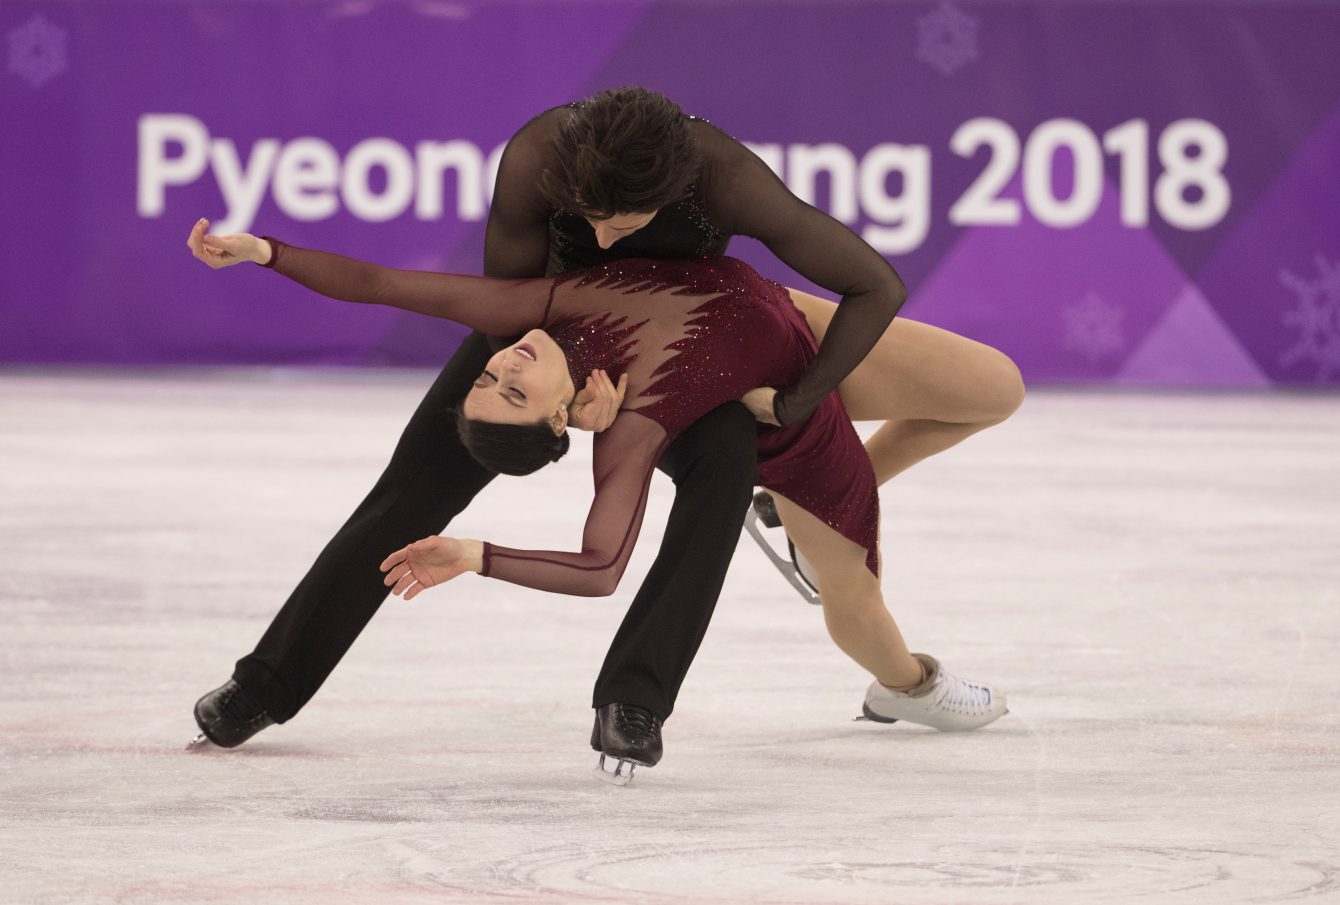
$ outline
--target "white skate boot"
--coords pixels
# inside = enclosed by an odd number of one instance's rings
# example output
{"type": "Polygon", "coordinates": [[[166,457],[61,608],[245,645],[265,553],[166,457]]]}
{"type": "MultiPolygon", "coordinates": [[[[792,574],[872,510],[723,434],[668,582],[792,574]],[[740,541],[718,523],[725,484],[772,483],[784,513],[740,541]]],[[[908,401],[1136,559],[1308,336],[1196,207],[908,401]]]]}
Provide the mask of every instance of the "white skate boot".
{"type": "Polygon", "coordinates": [[[906,692],[893,691],[876,680],[867,690],[863,711],[865,718],[877,722],[892,723],[900,720],[930,726],[942,731],[959,731],[977,729],[994,721],[1008,712],[1005,697],[990,686],[966,681],[942,670],[938,661],[929,655],[913,654],[925,668],[926,678],[916,687],[906,692]]]}

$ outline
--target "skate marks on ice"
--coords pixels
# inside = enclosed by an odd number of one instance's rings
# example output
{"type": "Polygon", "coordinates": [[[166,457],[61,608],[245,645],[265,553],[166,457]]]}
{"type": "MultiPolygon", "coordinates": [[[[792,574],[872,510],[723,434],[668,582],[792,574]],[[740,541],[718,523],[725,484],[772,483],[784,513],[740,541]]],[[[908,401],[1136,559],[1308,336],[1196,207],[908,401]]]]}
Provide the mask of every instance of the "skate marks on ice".
{"type": "Polygon", "coordinates": [[[688,845],[672,840],[650,842],[615,840],[598,843],[561,843],[497,861],[470,864],[423,841],[384,842],[385,856],[399,863],[406,876],[458,893],[483,892],[506,896],[543,896],[546,901],[731,902],[996,902],[1138,900],[1178,902],[1326,900],[1340,891],[1340,865],[1311,861],[1289,862],[1256,853],[1230,849],[1058,846],[1041,855],[1007,847],[988,850],[970,842],[935,847],[923,861],[897,856],[895,842],[874,847],[868,837],[835,838],[811,845],[761,843],[688,845]],[[1250,887],[1279,891],[1243,899],[1235,895],[1250,887]]]}
{"type": "MultiPolygon", "coordinates": [[[[1001,684],[1013,713],[971,737],[853,722],[867,679],[831,649],[818,610],[804,605],[748,539],[742,541],[713,623],[666,734],[667,759],[619,790],[591,778],[589,685],[648,562],[671,495],[667,480],[654,479],[644,540],[615,599],[558,602],[482,579],[408,605],[388,604],[301,717],[233,750],[181,751],[194,728],[190,707],[250,646],[326,538],[371,485],[433,374],[261,377],[0,376],[0,600],[0,903],[270,903],[277,905],[519,902],[678,905],[705,902],[1057,905],[1136,901],[1165,905],[1339,901],[1340,684],[1330,652],[1340,648],[1334,447],[1340,404],[1318,397],[1035,393],[1012,421],[898,478],[885,497],[886,587],[906,632],[953,670],[1001,684]]],[[[498,480],[461,531],[527,547],[569,537],[589,495],[589,447],[578,443],[542,491],[569,494],[520,525],[496,515],[515,511],[536,484],[498,480]]]]}
{"type": "MultiPolygon", "coordinates": [[[[1326,900],[1337,892],[1335,863],[1272,857],[1239,846],[1137,845],[1103,840],[1130,838],[1132,826],[1051,815],[1043,843],[1022,847],[1010,841],[1014,798],[986,806],[951,792],[912,787],[901,810],[899,789],[861,801],[862,778],[841,775],[805,785],[802,757],[778,769],[761,768],[755,782],[712,772],[712,758],[688,758],[653,778],[664,781],[623,791],[604,787],[581,775],[584,757],[551,757],[510,765],[499,750],[469,765],[448,758],[398,755],[403,739],[390,748],[318,760],[272,752],[262,758],[219,757],[214,774],[164,765],[151,793],[136,793],[113,782],[84,783],[83,795],[61,810],[50,803],[69,794],[53,788],[27,811],[26,843],[0,838],[19,859],[32,853],[32,834],[58,831],[49,854],[92,900],[130,903],[263,901],[300,904],[336,901],[475,903],[480,901],[677,903],[772,902],[1067,903],[1108,900],[1171,903],[1326,900]],[[224,801],[210,801],[209,788],[235,791],[224,801]],[[226,865],[217,863],[221,845],[229,852],[226,865]]],[[[927,753],[953,759],[948,748],[934,745],[927,753]]],[[[1162,835],[1196,835],[1190,824],[1162,835]]],[[[76,762],[67,771],[88,778],[76,762]]],[[[183,753],[178,762],[202,763],[183,753]]],[[[17,889],[34,890],[32,877],[17,889]]]]}

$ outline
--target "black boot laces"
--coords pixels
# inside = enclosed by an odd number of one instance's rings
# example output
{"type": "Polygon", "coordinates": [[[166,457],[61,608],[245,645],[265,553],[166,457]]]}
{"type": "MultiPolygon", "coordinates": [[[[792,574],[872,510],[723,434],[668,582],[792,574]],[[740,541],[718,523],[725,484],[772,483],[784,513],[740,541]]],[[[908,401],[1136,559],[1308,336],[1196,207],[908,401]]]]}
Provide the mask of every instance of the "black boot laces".
{"type": "Polygon", "coordinates": [[[223,701],[219,709],[225,717],[237,723],[245,723],[264,715],[264,710],[260,703],[243,688],[239,687],[234,690],[232,695],[223,701]]]}
{"type": "Polygon", "coordinates": [[[649,710],[633,705],[621,705],[618,712],[618,726],[626,735],[651,736],[656,733],[659,721],[649,710]]]}

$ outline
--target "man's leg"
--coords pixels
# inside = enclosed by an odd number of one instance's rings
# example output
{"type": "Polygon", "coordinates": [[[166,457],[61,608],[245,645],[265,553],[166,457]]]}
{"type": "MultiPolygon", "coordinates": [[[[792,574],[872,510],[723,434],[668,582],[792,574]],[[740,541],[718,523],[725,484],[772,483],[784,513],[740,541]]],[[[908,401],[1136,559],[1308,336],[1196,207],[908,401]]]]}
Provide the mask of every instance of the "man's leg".
{"type": "Polygon", "coordinates": [[[708,626],[738,539],[755,480],[757,423],[741,403],[731,403],[716,409],[695,423],[669,446],[657,465],[675,481],[676,494],[659,553],[617,632],[595,686],[593,704],[597,709],[614,703],[644,707],[663,720],[669,717],[681,685],[708,626]]]}
{"type": "Polygon", "coordinates": [[[389,594],[378,566],[388,554],[413,541],[440,532],[492,478],[493,474],[474,461],[459,441],[453,410],[484,366],[490,354],[487,339],[478,333],[468,336],[431,387],[405,429],[386,470],[366,498],[320,554],[265,633],[254,652],[237,662],[234,679],[262,705],[276,722],[287,721],[308,702],[389,594]]]}

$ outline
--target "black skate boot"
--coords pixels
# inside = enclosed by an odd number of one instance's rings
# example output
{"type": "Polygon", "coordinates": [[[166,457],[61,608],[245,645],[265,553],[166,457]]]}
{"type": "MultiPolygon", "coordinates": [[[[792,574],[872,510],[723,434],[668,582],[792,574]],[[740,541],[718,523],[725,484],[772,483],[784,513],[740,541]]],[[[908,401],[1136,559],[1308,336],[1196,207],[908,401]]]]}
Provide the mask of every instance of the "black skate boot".
{"type": "Polygon", "coordinates": [[[231,679],[222,686],[204,695],[196,704],[194,710],[195,719],[201,731],[200,735],[188,745],[188,749],[203,745],[206,739],[219,747],[232,748],[241,744],[263,729],[274,724],[274,720],[255,698],[231,679]]]}
{"type": "Polygon", "coordinates": [[[649,711],[639,706],[615,703],[603,706],[596,710],[591,742],[592,748],[601,754],[595,770],[600,779],[615,785],[626,785],[632,781],[636,765],[651,767],[657,764],[662,757],[661,720],[649,711]],[[605,768],[606,757],[617,759],[612,773],[605,768]]]}
{"type": "Polygon", "coordinates": [[[745,528],[773,564],[808,603],[816,605],[822,604],[810,564],[799,554],[788,535],[786,539],[788,557],[782,557],[764,535],[764,529],[781,528],[782,523],[772,496],[765,490],[760,490],[753,496],[753,503],[746,516],[745,528]]]}

